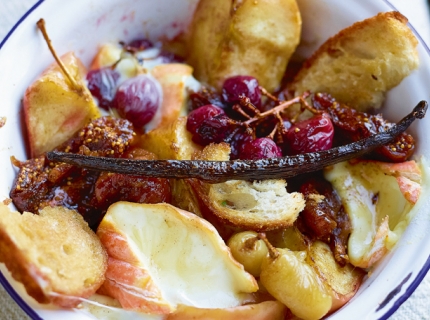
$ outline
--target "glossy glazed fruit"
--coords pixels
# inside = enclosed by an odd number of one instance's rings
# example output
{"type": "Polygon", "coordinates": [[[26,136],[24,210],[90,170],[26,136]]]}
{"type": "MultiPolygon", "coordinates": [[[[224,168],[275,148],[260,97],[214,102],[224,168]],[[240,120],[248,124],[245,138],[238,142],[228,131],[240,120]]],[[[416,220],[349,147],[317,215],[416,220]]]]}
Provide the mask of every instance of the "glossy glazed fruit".
{"type": "Polygon", "coordinates": [[[187,120],[187,130],[191,132],[193,135],[197,134],[197,130],[202,124],[204,120],[211,118],[220,114],[224,114],[224,111],[220,108],[214,105],[210,104],[199,107],[199,108],[196,109],[189,113],[187,120]]]}
{"type": "Polygon", "coordinates": [[[118,82],[120,75],[118,72],[109,67],[103,67],[103,68],[92,70],[88,73],[86,78],[88,83],[88,88],[94,97],[97,98],[100,107],[106,110],[111,109],[112,101],[115,95],[118,82]]]}
{"type": "Polygon", "coordinates": [[[334,132],[334,128],[329,116],[325,113],[314,116],[307,120],[298,123],[291,127],[286,135],[288,142],[290,154],[298,154],[321,151],[330,149],[332,147],[334,132]]]}
{"type": "Polygon", "coordinates": [[[249,98],[252,104],[258,108],[262,107],[261,106],[261,93],[257,79],[251,76],[236,76],[226,79],[223,85],[222,94],[224,101],[230,104],[234,104],[239,103],[241,94],[249,98]]]}
{"type": "Polygon", "coordinates": [[[269,255],[263,260],[261,268],[260,280],[269,293],[284,304],[298,317],[305,320],[316,320],[322,318],[330,310],[332,303],[332,298],[314,270],[305,262],[306,256],[306,252],[296,252],[285,249],[274,249],[274,256],[269,255]]]}
{"type": "Polygon", "coordinates": [[[140,39],[135,39],[131,41],[131,42],[126,45],[129,47],[135,49],[138,51],[140,51],[151,48],[153,47],[153,43],[147,39],[142,38],[140,39]]]}
{"type": "Polygon", "coordinates": [[[273,140],[269,138],[264,137],[262,138],[258,138],[252,141],[247,141],[242,145],[242,149],[239,158],[245,160],[245,159],[250,160],[257,160],[261,159],[282,157],[282,153],[281,148],[277,146],[273,140]]]}
{"type": "Polygon", "coordinates": [[[193,135],[192,140],[197,143],[201,145],[205,146],[211,143],[219,143],[224,141],[234,133],[235,126],[231,119],[226,115],[223,112],[213,117],[207,119],[202,122],[201,126],[199,126],[195,135],[193,135]]]}
{"type": "Polygon", "coordinates": [[[243,150],[243,146],[250,142],[254,140],[253,136],[248,132],[243,130],[240,130],[234,134],[230,142],[230,144],[231,152],[230,157],[232,160],[239,159],[240,153],[241,153],[245,150],[243,150]]]}
{"type": "Polygon", "coordinates": [[[152,120],[161,103],[161,88],[157,81],[147,75],[143,74],[136,77],[126,80],[119,86],[113,101],[113,107],[117,109],[120,116],[125,118],[132,122],[137,128],[142,127],[152,120]]]}

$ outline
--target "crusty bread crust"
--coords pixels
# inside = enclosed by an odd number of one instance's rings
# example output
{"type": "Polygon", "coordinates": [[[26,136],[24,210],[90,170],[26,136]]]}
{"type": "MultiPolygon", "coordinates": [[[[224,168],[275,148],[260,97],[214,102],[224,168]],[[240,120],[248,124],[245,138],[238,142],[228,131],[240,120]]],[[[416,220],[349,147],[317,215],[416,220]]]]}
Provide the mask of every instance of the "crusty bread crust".
{"type": "Polygon", "coordinates": [[[398,12],[386,12],[356,23],[345,29],[329,39],[305,62],[289,88],[297,95],[305,91],[329,93],[341,102],[362,111],[380,108],[388,90],[396,86],[418,66],[417,40],[407,25],[407,19],[398,12]]]}
{"type": "Polygon", "coordinates": [[[223,222],[240,229],[259,231],[268,231],[288,227],[292,225],[306,204],[302,193],[287,193],[286,188],[286,184],[284,180],[269,180],[249,182],[245,181],[231,180],[223,183],[210,185],[193,179],[187,179],[188,182],[200,201],[200,207],[205,219],[208,211],[210,215],[214,215],[223,222]]]}
{"type": "Polygon", "coordinates": [[[26,211],[22,216],[19,212],[10,211],[7,206],[0,204],[0,262],[4,262],[14,279],[23,284],[28,294],[40,303],[52,303],[61,307],[70,308],[75,307],[81,302],[79,298],[88,298],[102,285],[107,265],[107,256],[98,238],[83,219],[77,212],[60,207],[47,207],[40,211],[40,215],[35,215],[26,211]]]}
{"type": "MultiPolygon", "coordinates": [[[[262,231],[267,231],[291,226],[297,218],[299,213],[304,209],[305,202],[303,194],[297,192],[293,193],[288,193],[286,189],[286,181],[282,179],[258,181],[248,181],[230,180],[226,182],[215,184],[209,184],[193,179],[185,179],[185,183],[190,186],[189,190],[194,194],[190,201],[197,202],[192,205],[199,208],[198,212],[216,226],[226,223],[236,228],[249,230],[262,231]]],[[[207,146],[200,152],[194,152],[194,159],[198,159],[218,161],[224,161],[229,160],[230,146],[224,142],[219,144],[211,144],[207,146]]]]}

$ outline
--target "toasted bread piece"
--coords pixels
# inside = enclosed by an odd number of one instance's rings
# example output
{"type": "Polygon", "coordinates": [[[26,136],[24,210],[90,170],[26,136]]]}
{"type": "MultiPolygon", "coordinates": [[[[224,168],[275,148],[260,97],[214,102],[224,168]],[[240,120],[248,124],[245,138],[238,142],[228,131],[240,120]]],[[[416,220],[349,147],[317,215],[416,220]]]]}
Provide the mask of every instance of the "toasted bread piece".
{"type": "Polygon", "coordinates": [[[286,189],[286,184],[285,180],[279,179],[278,180],[246,181],[231,180],[226,182],[212,185],[209,188],[208,198],[211,206],[215,214],[222,219],[227,220],[234,225],[251,230],[264,231],[288,227],[292,225],[306,204],[302,193],[288,193],[286,189]]]}
{"type": "Polygon", "coordinates": [[[418,66],[417,40],[407,25],[407,19],[398,12],[386,12],[356,23],[340,32],[325,42],[303,65],[290,87],[298,95],[308,90],[312,92],[326,92],[334,96],[337,100],[361,111],[380,108],[383,102],[386,92],[397,85],[418,66]]]}
{"type": "MultiPolygon", "coordinates": [[[[230,180],[226,182],[215,184],[209,184],[191,179],[187,179],[200,201],[201,212],[209,212],[225,222],[236,227],[249,230],[262,231],[266,231],[291,226],[297,218],[300,211],[302,211],[305,205],[305,201],[302,193],[288,193],[286,189],[286,183],[284,179],[256,181],[252,182],[248,181],[230,180]]],[[[207,145],[201,153],[197,153],[196,156],[201,159],[222,161],[229,160],[230,147],[224,143],[207,145]]],[[[205,214],[202,215],[206,218],[205,214]]]]}
{"type": "Polygon", "coordinates": [[[261,85],[271,92],[278,88],[289,60],[300,40],[302,20],[296,0],[243,0],[239,1],[223,0],[201,0],[196,8],[189,31],[188,54],[188,62],[195,70],[194,76],[199,80],[221,90],[225,79],[237,75],[248,75],[256,77],[261,85]]]}
{"type": "Polygon", "coordinates": [[[11,211],[8,207],[0,203],[0,261],[5,264],[16,280],[23,283],[28,294],[40,303],[52,303],[61,307],[69,308],[77,306],[80,302],[79,298],[86,298],[94,294],[104,281],[107,264],[107,256],[100,241],[81,216],[77,212],[61,207],[46,207],[37,215],[27,212],[23,214],[11,211]]]}

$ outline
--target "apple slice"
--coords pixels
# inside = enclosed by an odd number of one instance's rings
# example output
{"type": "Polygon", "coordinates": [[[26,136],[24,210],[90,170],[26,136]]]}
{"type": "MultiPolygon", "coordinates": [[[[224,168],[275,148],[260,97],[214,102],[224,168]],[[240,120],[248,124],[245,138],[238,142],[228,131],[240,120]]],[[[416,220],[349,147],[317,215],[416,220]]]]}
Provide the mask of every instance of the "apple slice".
{"type": "Polygon", "coordinates": [[[233,259],[229,250],[212,225],[193,214],[166,204],[138,204],[118,201],[109,208],[96,233],[109,254],[108,270],[102,292],[118,299],[124,308],[151,313],[165,314],[175,311],[178,304],[200,308],[226,308],[238,306],[251,300],[249,293],[257,291],[258,287],[254,278],[244,271],[243,267],[233,259]]]}
{"type": "Polygon", "coordinates": [[[24,115],[30,147],[31,157],[35,157],[53,149],[73,136],[76,132],[87,124],[92,119],[100,117],[100,113],[92,98],[91,94],[83,83],[83,79],[85,78],[86,70],[80,60],[75,56],[73,52],[68,52],[61,59],[67,69],[76,82],[82,87],[82,91],[75,90],[56,62],[47,68],[26,90],[23,101],[24,111],[24,115]]]}
{"type": "Polygon", "coordinates": [[[325,178],[331,183],[341,198],[346,211],[350,218],[353,229],[348,242],[348,253],[351,263],[357,267],[368,268],[372,266],[393,247],[409,223],[411,216],[410,212],[419,197],[421,188],[421,170],[415,161],[410,161],[399,164],[394,164],[365,160],[339,163],[325,170],[325,178]]]}

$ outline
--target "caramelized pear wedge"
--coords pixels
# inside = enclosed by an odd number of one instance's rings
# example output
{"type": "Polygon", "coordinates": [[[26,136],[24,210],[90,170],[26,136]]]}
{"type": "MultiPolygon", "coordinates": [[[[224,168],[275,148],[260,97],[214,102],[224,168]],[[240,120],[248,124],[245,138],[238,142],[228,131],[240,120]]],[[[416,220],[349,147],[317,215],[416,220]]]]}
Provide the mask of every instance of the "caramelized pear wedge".
{"type": "Polygon", "coordinates": [[[245,231],[234,234],[228,241],[227,244],[230,249],[233,256],[237,261],[243,265],[246,271],[257,277],[261,274],[261,266],[263,259],[268,255],[268,250],[266,245],[263,240],[259,239],[257,233],[252,231],[245,231]]]}
{"type": "Polygon", "coordinates": [[[323,151],[270,159],[252,160],[216,161],[190,160],[137,160],[96,157],[58,152],[48,152],[46,157],[50,160],[63,162],[93,170],[114,172],[126,174],[168,178],[196,178],[211,183],[217,183],[229,180],[258,180],[288,178],[302,174],[316,171],[343,161],[362,156],[380,146],[390,142],[398,135],[406,130],[415,120],[424,118],[428,105],[426,101],[421,101],[410,113],[399,122],[388,130],[349,144],[323,151]]]}
{"type": "Polygon", "coordinates": [[[259,234],[260,238],[265,241],[270,253],[263,260],[261,267],[260,281],[270,294],[288,307],[295,316],[305,320],[316,320],[321,318],[328,313],[332,306],[332,297],[322,281],[314,269],[306,262],[307,254],[305,251],[293,251],[285,249],[274,248],[268,241],[264,234],[259,234]]]}

